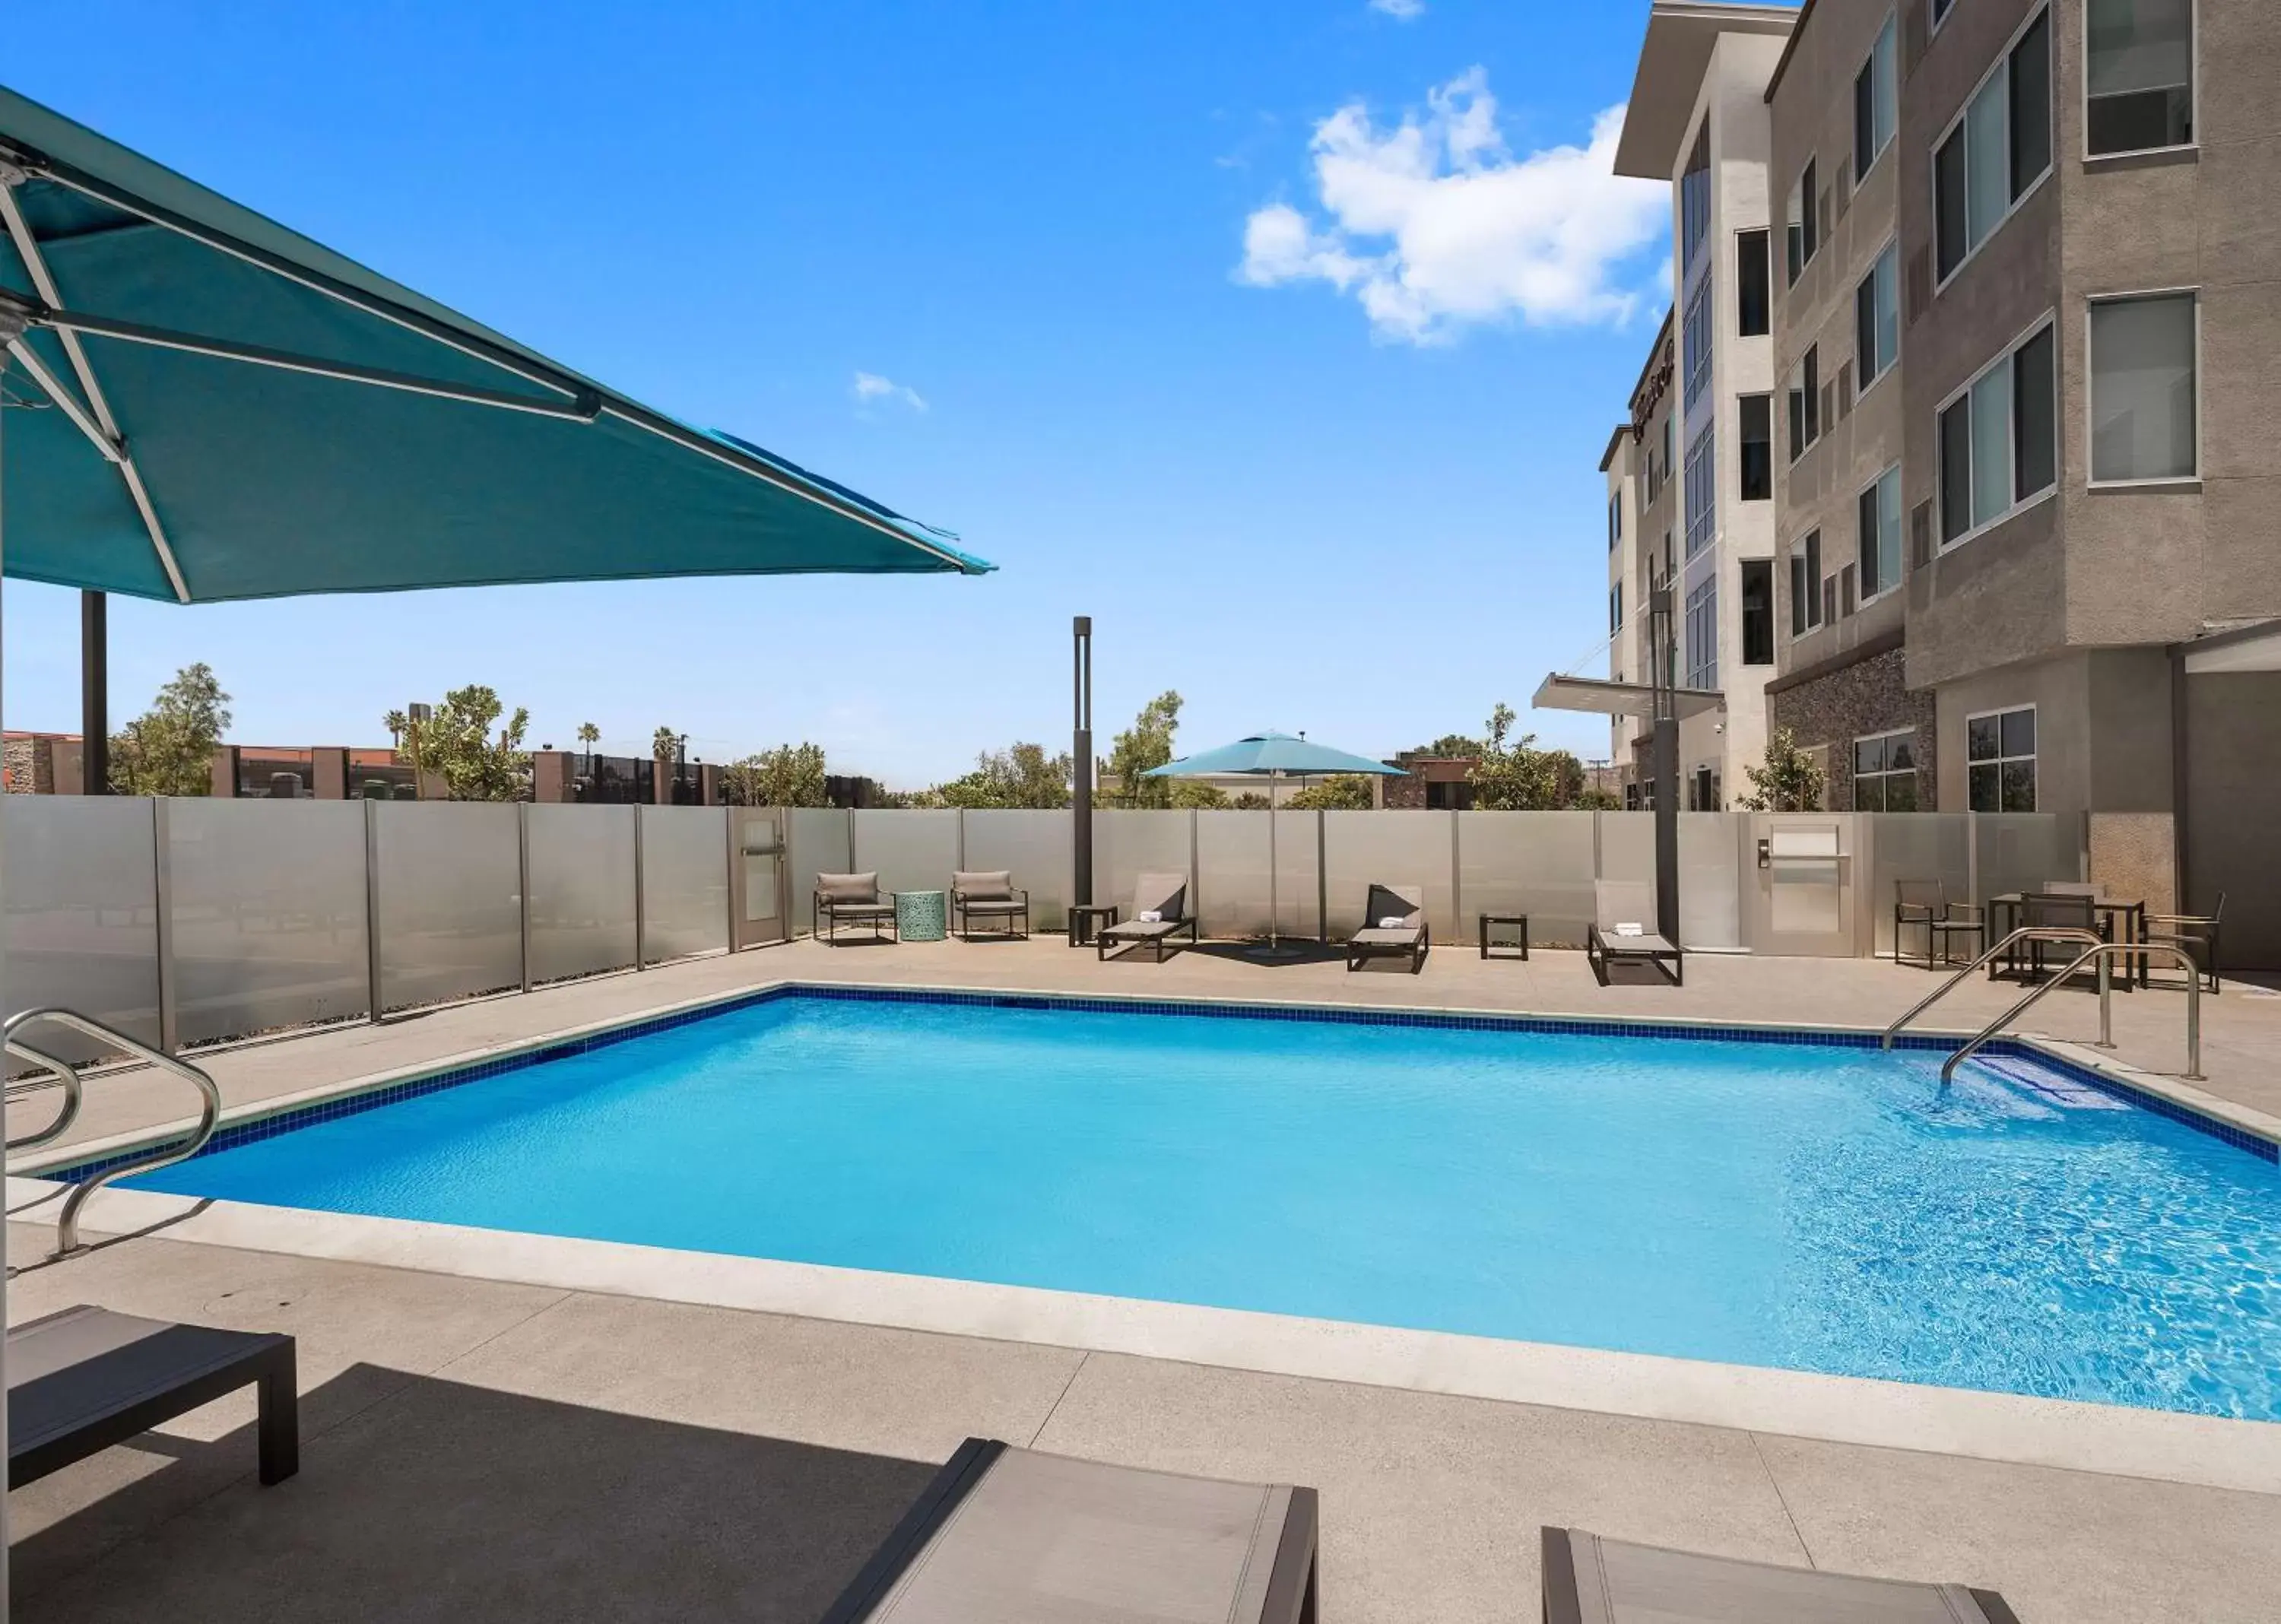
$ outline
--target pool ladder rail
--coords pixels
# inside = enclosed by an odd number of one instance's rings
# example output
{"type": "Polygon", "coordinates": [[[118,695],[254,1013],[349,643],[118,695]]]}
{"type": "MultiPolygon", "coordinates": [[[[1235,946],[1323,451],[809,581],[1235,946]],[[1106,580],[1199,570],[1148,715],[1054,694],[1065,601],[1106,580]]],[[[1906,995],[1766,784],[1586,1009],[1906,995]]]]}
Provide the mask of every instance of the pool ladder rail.
{"type": "Polygon", "coordinates": [[[50,1143],[73,1126],[84,1099],[84,1085],[79,1068],[18,1035],[27,1028],[45,1023],[67,1027],[190,1083],[201,1095],[201,1117],[183,1138],[151,1147],[146,1153],[98,1170],[80,1179],[66,1195],[58,1222],[56,1258],[81,1250],[77,1223],[87,1202],[97,1190],[116,1179],[151,1172],[193,1156],[207,1144],[215,1131],[221,1104],[219,1090],[208,1074],[197,1067],[146,1045],[71,1009],[45,1007],[22,1011],[0,1023],[0,1045],[9,1054],[44,1068],[53,1080],[35,1074],[8,1083],[4,1099],[11,1103],[46,1088],[59,1087],[63,1096],[56,1118],[40,1130],[5,1141],[8,1153],[50,1143]]]}
{"type": "Polygon", "coordinates": [[[2165,955],[2187,971],[2185,1031],[2187,1064],[2182,1080],[2205,1081],[2200,1066],[2200,973],[2198,964],[2185,949],[2170,943],[2109,942],[2090,931],[2068,926],[2027,926],[2015,930],[1958,971],[1888,1026],[1881,1038],[1881,1048],[1890,1049],[1905,1027],[1967,978],[2020,943],[2037,941],[2088,945],[2059,973],[2033,987],[2025,996],[1950,1055],[1941,1069],[1942,1084],[1950,1084],[1959,1065],[2000,1034],[2037,1001],[2088,967],[2096,964],[2099,1001],[2099,1048],[2112,1049],[2112,963],[2116,956],[2165,955]]]}

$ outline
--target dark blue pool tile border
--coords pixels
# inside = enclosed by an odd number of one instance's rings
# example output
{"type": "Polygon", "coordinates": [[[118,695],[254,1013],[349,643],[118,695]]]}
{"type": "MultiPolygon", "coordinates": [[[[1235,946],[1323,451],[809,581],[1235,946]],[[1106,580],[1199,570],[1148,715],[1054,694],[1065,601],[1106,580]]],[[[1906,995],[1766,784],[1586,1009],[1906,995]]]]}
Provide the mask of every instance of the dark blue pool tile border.
{"type": "MultiPolygon", "coordinates": [[[[570,1057],[761,1005],[786,999],[955,1005],[1007,1009],[1335,1024],[1868,1049],[1881,1046],[1879,1034],[1857,1032],[1539,1016],[1455,1013],[1334,1005],[1279,1005],[819,984],[786,983],[462,1066],[222,1127],[198,1154],[202,1156],[479,1080],[570,1057]]],[[[2028,1059],[2078,1082],[2281,1166],[2281,1145],[2177,1102],[2017,1040],[2001,1039],[1986,1045],[1984,1052],[2028,1059]]],[[[74,1181],[140,1158],[147,1150],[137,1148],[50,1171],[41,1177],[74,1181]]],[[[1956,1047],[1955,1039],[1903,1033],[1894,1048],[1945,1054],[1956,1047]]]]}

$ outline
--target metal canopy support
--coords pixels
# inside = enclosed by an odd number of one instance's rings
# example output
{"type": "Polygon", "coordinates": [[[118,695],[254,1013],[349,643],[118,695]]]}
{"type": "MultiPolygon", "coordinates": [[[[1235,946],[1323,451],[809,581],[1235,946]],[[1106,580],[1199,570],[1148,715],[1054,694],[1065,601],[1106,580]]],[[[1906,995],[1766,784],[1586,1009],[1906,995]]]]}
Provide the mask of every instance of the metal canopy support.
{"type": "Polygon", "coordinates": [[[1092,727],[1092,628],[1089,615],[1073,617],[1073,670],[1072,905],[1085,905],[1094,902],[1092,820],[1094,759],[1092,727]]]}
{"type": "Polygon", "coordinates": [[[81,677],[82,696],[81,793],[88,795],[108,794],[107,596],[100,591],[81,590],[81,677]]]}

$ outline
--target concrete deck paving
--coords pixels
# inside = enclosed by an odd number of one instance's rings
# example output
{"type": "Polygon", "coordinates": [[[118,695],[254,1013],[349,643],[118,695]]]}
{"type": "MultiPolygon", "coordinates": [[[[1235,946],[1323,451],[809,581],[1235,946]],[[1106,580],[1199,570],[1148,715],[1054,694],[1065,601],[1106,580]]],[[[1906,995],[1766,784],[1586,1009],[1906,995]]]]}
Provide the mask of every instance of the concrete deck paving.
{"type": "MultiPolygon", "coordinates": [[[[2281,1588],[2281,1496],[1714,1427],[449,1276],[135,1236],[45,1267],[48,1226],[10,1225],[12,1324],[81,1300],[138,1313],[289,1332],[299,1338],[305,1439],[301,1475],[271,1490],[254,1484],[251,1395],[236,1396],[10,1496],[16,1616],[30,1620],[814,1619],[959,1440],[971,1433],[1129,1464],[1313,1485],[1324,1491],[1324,1617],[1334,1621],[1534,1618],[1537,1525],[1571,1522],[1619,1536],[1845,1570],[1964,1580],[2002,1589],[2029,1624],[2271,1620],[2281,1588]]],[[[1044,938],[1027,944],[830,949],[802,943],[236,1050],[212,1062],[227,1097],[239,1104],[756,983],[790,978],[1874,1025],[1932,985],[1921,973],[1851,962],[1690,959],[1688,988],[1596,987],[1574,953],[1482,964],[1468,947],[1438,949],[1424,974],[1346,974],[1335,963],[1268,967],[1217,953],[1108,966],[1044,938]]],[[[2255,1110],[2281,1106],[2281,1001],[2229,991],[2205,1004],[2207,1087],[2255,1110]]],[[[180,1116],[179,1084],[129,1072],[97,1081],[82,1136],[96,1137],[180,1116]]],[[[2118,999],[2122,1056],[2158,1071],[2178,1070],[2178,994],[2118,999]]],[[[2062,993],[2029,1023],[2075,1039],[2092,1035],[2094,1001],[2062,993]]],[[[1960,992],[1955,1025],[1997,1010],[2010,994],[1979,983],[1960,992]]]]}

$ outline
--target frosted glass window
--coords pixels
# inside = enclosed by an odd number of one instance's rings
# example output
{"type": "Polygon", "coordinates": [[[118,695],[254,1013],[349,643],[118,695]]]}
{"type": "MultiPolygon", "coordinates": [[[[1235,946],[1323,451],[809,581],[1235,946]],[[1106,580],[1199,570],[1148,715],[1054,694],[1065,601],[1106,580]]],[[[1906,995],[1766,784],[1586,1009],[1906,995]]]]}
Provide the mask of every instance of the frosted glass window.
{"type": "Polygon", "coordinates": [[[2092,478],[2102,482],[2192,477],[2197,471],[2195,348],[2196,302],[2192,294],[2097,302],[2091,306],[2092,478]]]}
{"type": "Polygon", "coordinates": [[[2000,365],[1983,375],[1971,389],[1972,520],[1975,526],[1991,522],[2012,507],[2011,431],[2012,375],[2010,367],[2000,365]]]}
{"type": "Polygon", "coordinates": [[[2001,220],[2008,204],[2008,165],[2006,139],[2008,113],[2007,81],[2001,74],[1990,82],[1973,101],[1966,113],[1966,227],[1969,242],[1977,246],[2001,220]]]}
{"type": "Polygon", "coordinates": [[[2193,0],[2086,0],[2086,56],[2088,151],[2094,156],[2188,144],[2193,140],[2193,0]]]}

